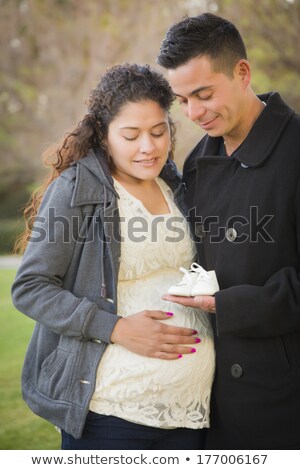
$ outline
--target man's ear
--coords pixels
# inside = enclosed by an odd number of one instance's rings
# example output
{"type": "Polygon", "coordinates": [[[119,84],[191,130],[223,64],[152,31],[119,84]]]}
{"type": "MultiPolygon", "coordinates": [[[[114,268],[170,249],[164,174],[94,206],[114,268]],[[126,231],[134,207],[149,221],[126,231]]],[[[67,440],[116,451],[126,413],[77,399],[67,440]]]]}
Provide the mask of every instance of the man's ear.
{"type": "Polygon", "coordinates": [[[237,63],[234,68],[234,76],[240,80],[241,82],[245,87],[246,88],[249,84],[251,80],[251,67],[249,62],[245,59],[240,59],[237,63]]]}

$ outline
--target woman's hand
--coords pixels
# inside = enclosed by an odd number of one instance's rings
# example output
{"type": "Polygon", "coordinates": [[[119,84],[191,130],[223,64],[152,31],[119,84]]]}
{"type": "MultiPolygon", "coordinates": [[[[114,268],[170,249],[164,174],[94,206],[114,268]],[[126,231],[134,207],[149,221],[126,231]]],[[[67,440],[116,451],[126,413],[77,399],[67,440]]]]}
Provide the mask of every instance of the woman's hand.
{"type": "Polygon", "coordinates": [[[193,329],[175,326],[167,325],[157,320],[166,320],[174,316],[168,312],[147,310],[122,318],[116,323],[111,336],[111,341],[121,345],[127,349],[140,355],[156,358],[171,360],[180,358],[184,354],[189,354],[195,352],[195,348],[183,345],[193,345],[200,342],[199,338],[193,336],[198,333],[193,329]]]}

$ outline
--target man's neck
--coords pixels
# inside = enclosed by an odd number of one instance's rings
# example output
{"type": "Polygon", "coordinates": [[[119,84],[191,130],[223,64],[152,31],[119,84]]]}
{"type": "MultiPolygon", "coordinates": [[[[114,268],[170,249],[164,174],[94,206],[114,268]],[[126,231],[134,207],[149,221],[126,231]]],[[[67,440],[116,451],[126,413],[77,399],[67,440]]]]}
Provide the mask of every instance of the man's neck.
{"type": "Polygon", "coordinates": [[[250,106],[247,107],[247,119],[241,127],[234,133],[223,136],[225,148],[227,156],[231,156],[231,155],[242,143],[245,139],[249,133],[255,122],[263,110],[266,104],[260,100],[254,94],[254,98],[251,102],[250,106]]]}

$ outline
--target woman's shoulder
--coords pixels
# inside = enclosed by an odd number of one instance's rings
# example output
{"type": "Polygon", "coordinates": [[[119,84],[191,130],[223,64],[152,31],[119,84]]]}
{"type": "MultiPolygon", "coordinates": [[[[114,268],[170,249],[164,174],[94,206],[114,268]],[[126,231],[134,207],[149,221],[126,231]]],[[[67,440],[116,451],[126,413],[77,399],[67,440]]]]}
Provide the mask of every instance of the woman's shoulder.
{"type": "Polygon", "coordinates": [[[46,211],[48,213],[50,209],[60,214],[66,215],[72,212],[77,211],[73,206],[72,202],[74,194],[75,186],[76,172],[75,168],[71,167],[65,170],[48,185],[44,193],[39,210],[39,216],[46,211]]]}
{"type": "Polygon", "coordinates": [[[52,196],[58,199],[72,195],[74,190],[76,177],[76,167],[70,167],[65,170],[56,178],[50,183],[45,192],[45,196],[52,196]]]}
{"type": "Polygon", "coordinates": [[[77,166],[73,165],[63,171],[60,176],[61,178],[65,178],[70,181],[72,181],[74,182],[76,178],[76,167],[77,166]]]}

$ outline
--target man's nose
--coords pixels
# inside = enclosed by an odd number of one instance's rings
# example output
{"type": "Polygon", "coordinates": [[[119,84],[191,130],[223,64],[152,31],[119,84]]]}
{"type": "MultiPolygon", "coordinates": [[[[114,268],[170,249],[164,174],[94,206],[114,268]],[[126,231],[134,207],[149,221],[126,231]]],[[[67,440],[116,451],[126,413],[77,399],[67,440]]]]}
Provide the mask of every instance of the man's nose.
{"type": "Polygon", "coordinates": [[[194,121],[202,117],[205,113],[205,108],[200,103],[194,102],[190,102],[188,103],[187,112],[187,117],[193,121],[194,121]]]}

